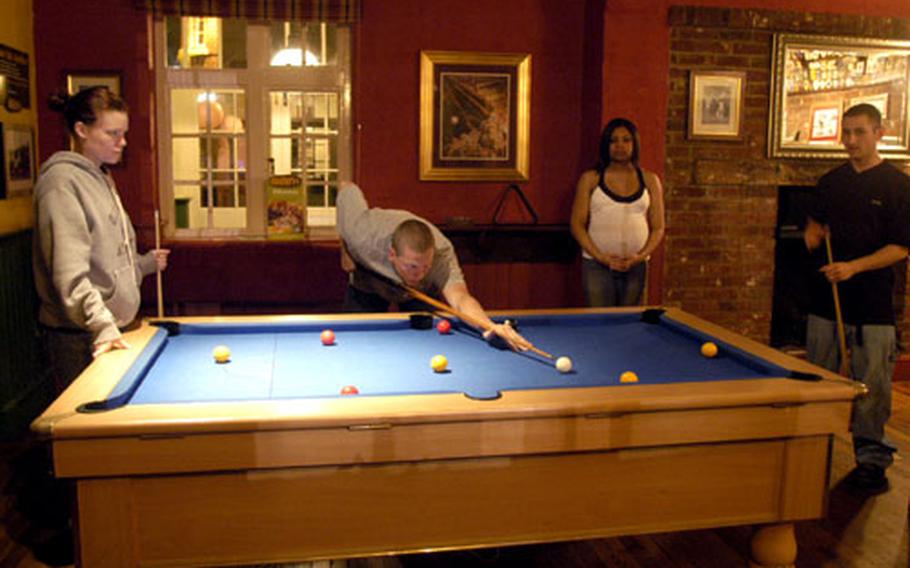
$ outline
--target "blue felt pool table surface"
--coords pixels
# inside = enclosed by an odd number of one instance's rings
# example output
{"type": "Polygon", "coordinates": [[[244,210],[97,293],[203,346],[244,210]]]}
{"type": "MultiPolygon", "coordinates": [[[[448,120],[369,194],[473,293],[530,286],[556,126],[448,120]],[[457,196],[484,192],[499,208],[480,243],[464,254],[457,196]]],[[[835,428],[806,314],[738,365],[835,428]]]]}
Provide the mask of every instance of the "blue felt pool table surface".
{"type": "Polygon", "coordinates": [[[355,386],[361,396],[449,393],[462,393],[473,399],[496,399],[503,391],[519,389],[545,389],[617,385],[621,389],[620,374],[632,370],[639,378],[638,384],[788,377],[789,371],[678,322],[659,312],[649,313],[655,323],[644,322],[642,313],[596,313],[517,316],[519,331],[536,346],[556,356],[570,356],[575,367],[568,373],[559,372],[552,361],[534,354],[521,354],[491,346],[470,328],[455,325],[451,334],[441,334],[435,329],[413,329],[407,319],[373,320],[323,320],[311,323],[189,323],[172,324],[180,333],[169,333],[163,326],[108,398],[108,405],[238,401],[341,396],[342,387],[355,386]],[[226,345],[231,351],[229,363],[215,363],[212,352],[219,345],[226,345]],[[449,368],[440,374],[429,366],[434,355],[445,355],[449,368]],[[720,353],[711,359],[702,355],[700,347],[708,340],[717,343],[720,353]],[[319,339],[324,329],[332,329],[337,337],[334,345],[324,346],[319,339]]]}

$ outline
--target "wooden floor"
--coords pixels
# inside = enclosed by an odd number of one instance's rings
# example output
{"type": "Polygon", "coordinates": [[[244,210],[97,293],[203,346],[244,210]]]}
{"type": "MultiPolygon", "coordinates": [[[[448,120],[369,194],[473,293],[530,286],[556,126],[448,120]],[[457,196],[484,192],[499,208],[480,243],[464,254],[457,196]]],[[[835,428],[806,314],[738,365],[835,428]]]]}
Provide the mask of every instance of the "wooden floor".
{"type": "MultiPolygon", "coordinates": [[[[721,567],[744,566],[747,562],[751,530],[748,526],[724,529],[682,532],[476,551],[348,560],[347,568],[430,568],[507,566],[548,567],[617,567],[628,568],[721,567]]],[[[853,466],[850,440],[838,438],[835,443],[829,513],[825,520],[797,524],[799,547],[798,568],[905,568],[910,566],[908,552],[908,497],[910,493],[910,461],[899,454],[893,467],[889,469],[890,492],[866,499],[858,498],[842,486],[841,480],[853,466]]],[[[23,460],[21,444],[0,447],[0,546],[0,568],[43,568],[61,563],[36,560],[49,549],[35,545],[54,534],[40,527],[24,510],[42,507],[34,502],[43,498],[21,494],[21,464],[23,460]]],[[[895,384],[892,414],[888,434],[906,456],[910,451],[910,382],[895,384]]],[[[333,568],[344,563],[332,563],[333,568]]]]}

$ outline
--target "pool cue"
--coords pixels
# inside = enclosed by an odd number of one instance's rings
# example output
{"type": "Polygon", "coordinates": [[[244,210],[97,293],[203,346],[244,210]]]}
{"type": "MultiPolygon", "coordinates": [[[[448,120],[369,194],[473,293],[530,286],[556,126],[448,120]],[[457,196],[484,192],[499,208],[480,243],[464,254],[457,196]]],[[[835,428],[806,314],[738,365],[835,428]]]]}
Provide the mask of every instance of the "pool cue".
{"type": "MultiPolygon", "coordinates": [[[[439,310],[453,315],[475,327],[489,331],[489,327],[479,320],[462,312],[411,287],[401,284],[406,291],[417,299],[434,307],[439,310]]],[[[531,344],[529,350],[549,359],[556,358],[551,354],[539,349],[531,344]]]]}
{"type": "MultiPolygon", "coordinates": [[[[163,291],[162,274],[156,258],[156,263],[157,307],[157,318],[164,318],[163,295],[163,291]]],[[[156,208],[154,212],[155,238],[155,247],[156,251],[160,250],[161,243],[160,240],[160,219],[159,212],[156,208]]]]}
{"type": "MultiPolygon", "coordinates": [[[[831,282],[836,321],[836,325],[841,356],[839,372],[846,377],[850,377],[850,361],[846,345],[845,332],[839,297],[838,286],[836,282],[831,282]]],[[[834,263],[830,238],[830,234],[826,232],[825,237],[825,241],[828,263],[832,264],[834,263]]]]}

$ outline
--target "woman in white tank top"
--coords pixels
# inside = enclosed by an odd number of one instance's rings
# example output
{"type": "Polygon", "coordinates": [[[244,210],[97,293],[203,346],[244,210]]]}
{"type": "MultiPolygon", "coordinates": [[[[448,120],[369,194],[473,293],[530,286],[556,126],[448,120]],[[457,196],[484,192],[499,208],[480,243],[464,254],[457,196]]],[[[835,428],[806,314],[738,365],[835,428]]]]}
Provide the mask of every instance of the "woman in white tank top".
{"type": "Polygon", "coordinates": [[[639,304],[644,287],[646,261],[658,246],[664,234],[664,210],[662,190],[659,178],[652,172],[638,168],[640,142],[636,126],[627,119],[617,118],[610,121],[603,130],[600,146],[600,159],[596,168],[583,173],[578,183],[572,211],[571,232],[582,248],[583,283],[587,304],[591,306],[623,306],[639,304]]]}

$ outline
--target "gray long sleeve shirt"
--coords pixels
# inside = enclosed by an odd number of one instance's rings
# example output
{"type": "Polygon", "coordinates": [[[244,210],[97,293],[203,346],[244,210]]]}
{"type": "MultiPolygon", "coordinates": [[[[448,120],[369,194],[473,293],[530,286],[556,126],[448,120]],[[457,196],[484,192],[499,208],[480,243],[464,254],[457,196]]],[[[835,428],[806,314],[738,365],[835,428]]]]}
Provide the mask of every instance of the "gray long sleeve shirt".
{"type": "MultiPolygon", "coordinates": [[[[402,282],[389,259],[388,252],[392,244],[392,236],[398,225],[407,220],[415,219],[426,223],[434,237],[435,249],[433,264],[422,286],[425,292],[435,294],[444,290],[447,286],[465,281],[451,242],[430,222],[404,210],[369,208],[361,190],[354,183],[343,183],[336,200],[337,220],[337,229],[349,253],[357,264],[396,282],[402,282]]],[[[354,272],[351,285],[363,291],[377,293],[389,301],[397,302],[407,298],[407,293],[384,286],[359,271],[354,272]]]]}
{"type": "Polygon", "coordinates": [[[151,252],[141,256],[137,255],[135,233],[129,218],[123,208],[111,177],[81,154],[73,152],[57,152],[43,165],[34,193],[36,228],[34,236],[33,266],[37,291],[40,299],[39,322],[51,327],[86,330],[93,334],[95,343],[113,340],[120,336],[119,327],[125,326],[135,318],[140,305],[139,283],[144,276],[155,271],[155,259],[151,252]]]}

